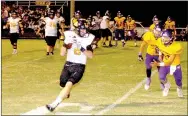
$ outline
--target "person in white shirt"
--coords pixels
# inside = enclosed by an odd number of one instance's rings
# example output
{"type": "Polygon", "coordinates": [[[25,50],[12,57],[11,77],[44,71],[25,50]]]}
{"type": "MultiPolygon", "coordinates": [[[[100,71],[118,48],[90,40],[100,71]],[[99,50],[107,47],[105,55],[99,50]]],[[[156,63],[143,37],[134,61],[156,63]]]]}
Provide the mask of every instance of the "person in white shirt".
{"type": "Polygon", "coordinates": [[[94,35],[89,33],[86,28],[85,24],[85,20],[79,20],[78,23],[79,25],[77,30],[73,31],[66,31],[64,32],[65,38],[64,44],[61,49],[61,56],[65,56],[66,52],[67,54],[67,58],[64,67],[60,76],[60,86],[63,87],[60,93],[56,99],[55,101],[54,101],[50,104],[46,105],[46,107],[50,112],[54,111],[57,106],[65,99],[70,97],[70,93],[73,86],[74,85],[80,81],[84,73],[87,60],[87,58],[92,58],[93,56],[93,50],[91,46],[91,44],[95,37],[94,35]]]}
{"type": "MultiPolygon", "coordinates": [[[[53,50],[54,52],[54,48],[57,38],[58,38],[57,35],[58,30],[57,26],[58,28],[58,23],[59,23],[57,19],[55,19],[55,12],[51,10],[48,14],[50,16],[43,19],[44,21],[44,23],[41,28],[44,26],[45,26],[45,40],[47,44],[47,51],[46,55],[50,55],[51,52],[52,56],[54,54],[53,50]]],[[[38,31],[37,30],[37,35],[39,35],[40,31],[40,27],[38,31]]]]}
{"type": "Polygon", "coordinates": [[[100,11],[97,11],[96,14],[96,16],[93,16],[92,19],[91,24],[91,28],[90,32],[94,35],[95,35],[95,39],[93,43],[96,47],[99,45],[97,45],[101,38],[100,28],[100,24],[102,20],[102,17],[100,15],[100,11]]]}
{"type": "Polygon", "coordinates": [[[55,19],[58,20],[58,34],[57,35],[58,39],[57,42],[58,40],[57,48],[59,48],[60,44],[60,40],[64,39],[63,38],[63,35],[62,37],[64,30],[65,29],[60,27],[61,24],[64,28],[65,23],[65,19],[62,17],[60,12],[57,12],[55,16],[55,19]]]}
{"type": "Polygon", "coordinates": [[[21,33],[24,34],[24,29],[20,18],[17,17],[17,13],[16,12],[12,12],[11,15],[11,17],[9,17],[7,23],[4,27],[4,29],[9,28],[10,28],[10,32],[9,30],[10,34],[10,41],[13,47],[13,51],[12,54],[17,54],[17,41],[19,38],[19,28],[21,28],[21,33]]]}
{"type": "Polygon", "coordinates": [[[100,24],[101,34],[102,44],[105,45],[106,45],[105,42],[108,38],[109,41],[109,46],[112,47],[111,41],[112,37],[112,34],[109,28],[109,23],[110,19],[109,14],[110,16],[108,9],[102,19],[101,23],[100,24]]]}

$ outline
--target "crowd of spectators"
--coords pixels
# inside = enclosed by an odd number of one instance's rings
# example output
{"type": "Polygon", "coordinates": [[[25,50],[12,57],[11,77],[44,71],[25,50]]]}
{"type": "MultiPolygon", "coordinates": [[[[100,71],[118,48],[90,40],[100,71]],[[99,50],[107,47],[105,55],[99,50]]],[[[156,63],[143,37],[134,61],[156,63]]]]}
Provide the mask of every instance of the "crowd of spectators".
{"type": "MultiPolygon", "coordinates": [[[[7,22],[9,16],[10,17],[12,11],[16,11],[18,14],[18,15],[20,19],[21,17],[24,28],[25,35],[27,35],[27,37],[36,37],[36,34],[34,33],[40,24],[42,22],[40,21],[41,17],[45,17],[47,14],[49,10],[49,8],[45,6],[30,7],[28,6],[17,6],[15,1],[7,1],[5,2],[1,1],[1,25],[2,37],[7,37],[9,32],[9,30],[7,29],[3,29],[3,24],[4,26],[7,22]]],[[[182,30],[179,34],[178,40],[187,40],[188,30],[188,29],[186,31],[182,30]]],[[[59,11],[57,7],[56,11],[61,13],[60,14],[62,15],[62,13],[60,9],[59,11]]],[[[188,28],[188,26],[186,27],[188,28]]]]}
{"type": "MultiPolygon", "coordinates": [[[[40,24],[41,22],[40,20],[41,18],[46,16],[49,10],[46,6],[30,7],[26,6],[22,7],[24,6],[18,6],[13,2],[2,2],[2,6],[1,15],[2,13],[1,19],[1,23],[2,27],[1,28],[3,32],[2,31],[2,36],[6,36],[8,33],[8,29],[3,29],[3,25],[5,25],[7,22],[8,18],[11,14],[12,11],[16,11],[18,13],[18,17],[22,19],[22,23],[24,27],[24,32],[27,34],[28,32],[32,33],[27,35],[29,35],[32,37],[34,33],[31,32],[35,32],[37,28],[40,24]]],[[[60,10],[56,10],[59,12],[62,14],[60,10]]]]}

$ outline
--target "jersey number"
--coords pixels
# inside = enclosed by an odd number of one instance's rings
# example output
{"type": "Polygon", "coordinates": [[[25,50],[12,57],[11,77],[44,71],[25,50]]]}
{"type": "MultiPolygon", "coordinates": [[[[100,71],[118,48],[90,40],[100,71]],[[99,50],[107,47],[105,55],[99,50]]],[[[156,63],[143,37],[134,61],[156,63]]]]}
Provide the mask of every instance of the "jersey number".
{"type": "Polygon", "coordinates": [[[164,55],[164,57],[167,61],[168,60],[170,56],[168,55],[164,55]]]}
{"type": "Polygon", "coordinates": [[[74,50],[74,54],[77,55],[81,55],[81,53],[80,49],[76,48],[74,50]]]}
{"type": "Polygon", "coordinates": [[[16,23],[10,23],[11,28],[12,27],[16,27],[16,23]]]}
{"type": "Polygon", "coordinates": [[[55,23],[51,22],[50,23],[50,27],[56,27],[55,23]]]}

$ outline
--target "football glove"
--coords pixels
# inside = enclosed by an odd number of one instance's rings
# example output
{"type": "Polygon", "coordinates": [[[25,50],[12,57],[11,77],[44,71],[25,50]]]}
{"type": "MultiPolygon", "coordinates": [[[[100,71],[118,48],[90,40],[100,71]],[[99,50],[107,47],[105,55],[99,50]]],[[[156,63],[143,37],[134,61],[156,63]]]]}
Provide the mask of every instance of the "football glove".
{"type": "Polygon", "coordinates": [[[138,59],[139,61],[143,61],[144,60],[142,56],[143,55],[138,55],[138,59]]]}

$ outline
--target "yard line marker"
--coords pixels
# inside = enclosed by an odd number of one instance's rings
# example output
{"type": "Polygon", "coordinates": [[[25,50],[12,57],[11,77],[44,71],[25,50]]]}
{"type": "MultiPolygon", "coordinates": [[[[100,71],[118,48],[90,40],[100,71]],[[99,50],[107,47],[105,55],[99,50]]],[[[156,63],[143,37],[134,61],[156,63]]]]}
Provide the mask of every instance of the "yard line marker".
{"type": "MultiPolygon", "coordinates": [[[[55,111],[56,111],[61,108],[63,108],[69,106],[78,106],[80,107],[80,111],[79,112],[54,112],[54,115],[91,115],[93,114],[89,113],[94,107],[95,109],[95,106],[91,106],[86,104],[80,103],[61,103],[56,109],[55,111]]],[[[41,106],[39,107],[38,107],[27,112],[20,115],[47,115],[51,112],[45,107],[47,106],[41,106]]]]}
{"type": "MultiPolygon", "coordinates": [[[[112,109],[117,105],[121,103],[122,101],[126,100],[129,96],[135,92],[140,88],[141,88],[144,83],[145,83],[146,79],[146,78],[140,82],[133,88],[132,88],[120,98],[117,100],[112,104],[106,107],[102,110],[96,113],[95,115],[102,115],[112,109]]],[[[158,71],[156,70],[154,70],[151,75],[151,77],[158,71]]]]}

